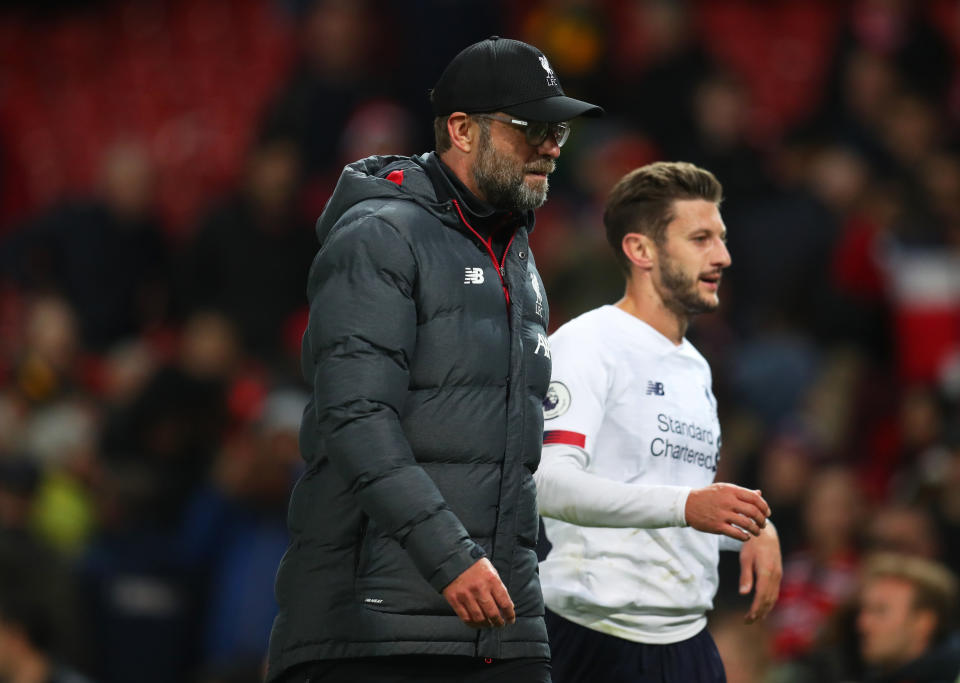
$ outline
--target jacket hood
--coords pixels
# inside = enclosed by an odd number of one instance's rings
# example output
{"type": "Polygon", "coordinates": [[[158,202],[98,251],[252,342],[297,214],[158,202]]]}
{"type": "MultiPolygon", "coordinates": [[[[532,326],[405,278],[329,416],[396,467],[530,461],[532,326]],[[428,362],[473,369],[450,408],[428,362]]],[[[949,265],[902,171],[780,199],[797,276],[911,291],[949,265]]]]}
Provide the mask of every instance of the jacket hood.
{"type": "Polygon", "coordinates": [[[430,153],[419,156],[371,156],[348,165],[344,168],[333,193],[317,222],[316,229],[318,240],[322,244],[332,228],[344,213],[353,206],[363,201],[375,199],[412,201],[442,220],[444,216],[443,203],[438,200],[437,193],[424,168],[430,153]]]}
{"type": "Polygon", "coordinates": [[[458,181],[452,181],[442,169],[443,165],[434,151],[416,156],[372,156],[347,165],[344,169],[333,193],[317,222],[316,231],[318,242],[322,244],[337,221],[353,206],[366,200],[401,200],[413,202],[442,222],[454,227],[460,226],[454,214],[465,213],[473,221],[483,221],[494,215],[509,215],[525,225],[528,233],[533,231],[535,223],[535,211],[527,210],[517,214],[498,212],[481,200],[467,195],[469,191],[458,181]],[[451,199],[458,201],[458,212],[451,212],[451,199]]]}

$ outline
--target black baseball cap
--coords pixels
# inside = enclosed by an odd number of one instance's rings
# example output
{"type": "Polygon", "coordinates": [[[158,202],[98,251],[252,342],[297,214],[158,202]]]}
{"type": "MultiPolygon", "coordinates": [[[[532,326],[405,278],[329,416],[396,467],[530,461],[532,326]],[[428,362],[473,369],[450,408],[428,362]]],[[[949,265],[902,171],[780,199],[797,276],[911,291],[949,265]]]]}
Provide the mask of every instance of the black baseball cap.
{"type": "Polygon", "coordinates": [[[528,121],[557,122],[566,121],[579,116],[603,116],[603,109],[598,106],[566,96],[555,73],[543,53],[527,43],[497,36],[492,36],[462,50],[447,66],[431,92],[431,99],[435,115],[442,116],[458,111],[473,113],[501,111],[528,121]]]}

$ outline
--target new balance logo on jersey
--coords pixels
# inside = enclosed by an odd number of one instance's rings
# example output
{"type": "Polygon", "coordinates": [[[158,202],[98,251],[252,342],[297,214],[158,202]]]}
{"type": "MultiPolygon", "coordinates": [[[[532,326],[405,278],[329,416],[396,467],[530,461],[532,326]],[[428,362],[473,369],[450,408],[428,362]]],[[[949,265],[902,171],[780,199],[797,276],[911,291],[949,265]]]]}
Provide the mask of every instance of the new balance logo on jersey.
{"type": "Polygon", "coordinates": [[[465,269],[464,284],[484,284],[484,276],[483,269],[479,267],[466,267],[465,269]]]}
{"type": "Polygon", "coordinates": [[[665,394],[664,389],[664,385],[660,382],[648,381],[646,391],[646,395],[655,395],[662,396],[665,394]]]}

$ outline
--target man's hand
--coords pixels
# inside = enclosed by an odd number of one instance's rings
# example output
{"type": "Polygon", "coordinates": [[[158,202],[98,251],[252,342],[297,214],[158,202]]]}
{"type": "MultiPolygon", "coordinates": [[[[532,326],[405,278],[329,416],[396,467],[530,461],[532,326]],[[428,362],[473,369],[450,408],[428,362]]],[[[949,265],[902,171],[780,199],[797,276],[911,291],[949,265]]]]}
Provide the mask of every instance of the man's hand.
{"type": "Polygon", "coordinates": [[[768,523],[761,534],[745,543],[740,552],[741,571],[739,593],[745,595],[755,586],[755,597],[744,619],[748,625],[766,617],[775,604],[778,597],[782,573],[782,560],[778,535],[772,523],[768,523]]]}
{"type": "Polygon", "coordinates": [[[746,541],[752,536],[759,536],[770,514],[770,508],[759,492],[731,484],[723,483],[715,483],[703,488],[691,490],[688,496],[685,507],[685,518],[688,525],[700,531],[726,535],[736,540],[746,541]]]}
{"type": "Polygon", "coordinates": [[[481,558],[444,588],[442,594],[457,614],[467,625],[476,628],[501,627],[515,622],[514,605],[494,566],[487,558],[481,558]]]}

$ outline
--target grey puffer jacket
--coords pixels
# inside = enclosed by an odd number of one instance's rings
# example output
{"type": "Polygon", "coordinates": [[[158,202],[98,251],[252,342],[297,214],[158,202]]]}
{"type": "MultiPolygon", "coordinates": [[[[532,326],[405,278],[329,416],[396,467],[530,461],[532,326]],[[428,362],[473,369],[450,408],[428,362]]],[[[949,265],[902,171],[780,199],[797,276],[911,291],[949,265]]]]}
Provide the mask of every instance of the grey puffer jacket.
{"type": "Polygon", "coordinates": [[[271,635],[268,681],[296,664],[321,659],[407,654],[437,654],[500,658],[549,656],[535,551],[538,523],[533,473],[539,463],[542,435],[542,401],[552,372],[546,334],[548,315],[546,296],[527,241],[533,213],[523,214],[500,262],[464,214],[462,197],[447,196],[435,179],[440,162],[433,153],[417,157],[372,157],[347,166],[316,228],[321,245],[309,277],[310,320],[303,342],[303,369],[314,390],[301,426],[300,447],[307,466],[291,497],[288,522],[292,541],[279,569],[276,588],[280,610],[271,635]],[[517,623],[501,629],[472,630],[459,620],[440,592],[448,584],[482,556],[490,557],[515,603],[517,623]]]}

